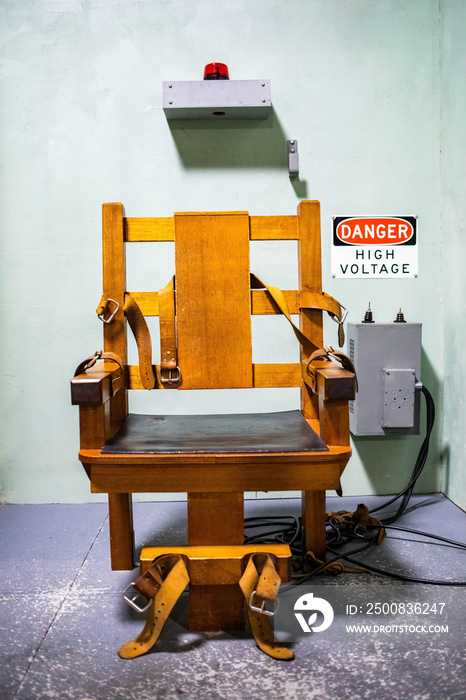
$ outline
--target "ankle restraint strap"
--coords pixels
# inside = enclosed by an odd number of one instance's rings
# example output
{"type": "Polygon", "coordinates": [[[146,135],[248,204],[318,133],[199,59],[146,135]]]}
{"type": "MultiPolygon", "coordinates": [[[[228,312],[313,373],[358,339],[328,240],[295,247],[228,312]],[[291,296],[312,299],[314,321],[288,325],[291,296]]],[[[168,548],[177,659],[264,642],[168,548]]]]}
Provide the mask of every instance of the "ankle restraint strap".
{"type": "Polygon", "coordinates": [[[190,580],[184,559],[180,554],[171,554],[158,557],[151,568],[124,591],[125,600],[136,609],[142,611],[148,608],[148,616],[143,630],[134,640],[123,645],[118,652],[121,658],[134,658],[147,652],[154,646],[161,633],[168,616],[190,580]],[[131,587],[149,604],[145,608],[141,608],[134,603],[134,599],[126,595],[131,587]]]}
{"type": "Polygon", "coordinates": [[[290,660],[294,658],[293,651],[275,642],[273,630],[269,622],[274,613],[266,608],[267,604],[273,604],[278,593],[281,582],[270,554],[258,553],[250,556],[245,570],[239,582],[240,587],[245,598],[250,626],[257,646],[266,654],[276,659],[290,660]]]}

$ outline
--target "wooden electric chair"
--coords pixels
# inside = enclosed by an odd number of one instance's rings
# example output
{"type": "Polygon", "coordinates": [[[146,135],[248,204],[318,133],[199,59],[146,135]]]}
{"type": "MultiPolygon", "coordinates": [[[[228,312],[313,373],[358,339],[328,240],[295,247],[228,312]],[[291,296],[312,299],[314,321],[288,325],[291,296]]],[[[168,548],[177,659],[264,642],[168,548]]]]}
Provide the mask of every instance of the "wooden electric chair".
{"type": "MultiPolygon", "coordinates": [[[[343,330],[344,308],[321,289],[320,208],[317,201],[302,201],[295,216],[249,216],[247,212],[180,213],[168,218],[126,218],[122,203],[103,204],[103,296],[97,311],[104,324],[104,352],[82,362],[72,383],[72,402],[80,407],[80,459],[88,475],[93,493],[108,493],[112,569],[133,569],[132,492],[187,492],[188,507],[188,542],[182,553],[196,552],[208,559],[208,551],[224,546],[223,559],[244,571],[244,555],[259,548],[244,547],[244,491],[302,491],[303,549],[325,560],[325,491],[340,490],[340,477],[350,457],[348,401],[354,398],[355,376],[338,352],[323,348],[322,311],[327,311],[343,330]],[[127,393],[129,389],[183,390],[236,388],[301,387],[301,410],[241,415],[145,416],[128,414],[127,393]],[[175,240],[175,275],[162,290],[145,292],[127,291],[125,276],[125,246],[131,242],[175,240]],[[284,314],[283,323],[292,322],[291,314],[300,314],[300,327],[292,326],[301,346],[301,363],[282,364],[253,364],[251,347],[251,314],[284,314]],[[249,241],[270,239],[298,240],[299,290],[283,292],[252,275],[249,265],[249,241]],[[154,366],[145,316],[160,317],[161,365],[154,366]],[[137,340],[140,366],[127,365],[127,321],[137,340]]],[[[240,627],[244,613],[237,578],[205,581],[202,565],[189,586],[191,629],[224,629],[240,627]]],[[[290,557],[288,548],[282,545],[266,546],[277,559],[290,557]]],[[[143,557],[147,569],[155,553],[149,549],[143,557]]],[[[167,546],[164,553],[181,549],[167,546]]]]}

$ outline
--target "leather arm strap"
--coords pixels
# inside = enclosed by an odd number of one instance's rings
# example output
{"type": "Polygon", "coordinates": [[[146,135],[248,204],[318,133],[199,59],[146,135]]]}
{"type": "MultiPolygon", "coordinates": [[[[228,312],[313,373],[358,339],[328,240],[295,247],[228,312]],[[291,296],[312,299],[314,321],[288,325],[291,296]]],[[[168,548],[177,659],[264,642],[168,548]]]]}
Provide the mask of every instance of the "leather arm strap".
{"type": "Polygon", "coordinates": [[[353,363],[348,356],[339,350],[335,350],[330,346],[325,346],[324,348],[314,351],[308,359],[306,367],[306,374],[312,378],[314,382],[313,390],[315,391],[316,378],[315,369],[311,364],[316,360],[325,360],[334,361],[340,364],[342,368],[351,372],[355,375],[355,390],[358,391],[358,387],[356,371],[353,363]]]}
{"type": "Polygon", "coordinates": [[[266,601],[273,603],[278,593],[281,581],[270,555],[262,553],[250,555],[245,571],[238,582],[245,598],[250,626],[257,646],[266,654],[276,659],[289,660],[294,658],[293,651],[275,642],[273,630],[268,621],[268,616],[264,606],[266,601]]]}
{"type": "Polygon", "coordinates": [[[158,294],[159,306],[160,334],[161,362],[161,367],[159,375],[160,382],[167,388],[176,388],[181,379],[181,373],[178,366],[177,355],[176,320],[175,297],[175,276],[169,282],[158,294]]]}
{"type": "Polygon", "coordinates": [[[104,352],[100,349],[80,363],[76,369],[74,375],[75,377],[85,372],[96,364],[98,360],[107,360],[115,362],[119,366],[121,371],[120,374],[112,379],[112,389],[115,394],[124,384],[124,366],[121,359],[117,354],[110,352],[104,352]]]}
{"type": "Polygon", "coordinates": [[[137,657],[149,651],[155,644],[161,633],[168,616],[190,580],[184,559],[178,554],[170,554],[158,557],[149,571],[139,577],[133,585],[144,598],[151,601],[146,622],[142,631],[134,640],[123,645],[118,652],[120,657],[128,659],[137,657]]]}

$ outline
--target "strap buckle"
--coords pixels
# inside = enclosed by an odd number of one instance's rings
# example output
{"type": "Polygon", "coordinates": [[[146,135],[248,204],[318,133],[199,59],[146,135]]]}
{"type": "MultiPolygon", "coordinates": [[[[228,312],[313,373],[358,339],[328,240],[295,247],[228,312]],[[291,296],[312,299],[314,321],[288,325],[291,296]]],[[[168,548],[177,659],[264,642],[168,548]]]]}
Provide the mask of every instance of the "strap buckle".
{"type": "Polygon", "coordinates": [[[123,598],[127,604],[139,613],[146,612],[152,603],[152,599],[148,601],[142,594],[137,591],[133,581],[123,590],[123,598]],[[139,605],[138,603],[138,599],[144,600],[145,605],[139,605]],[[131,588],[133,592],[133,596],[131,598],[128,594],[128,591],[131,591],[131,588]]]}
{"type": "Polygon", "coordinates": [[[347,317],[348,313],[348,309],[341,304],[340,303],[340,307],[343,311],[341,318],[333,314],[329,314],[333,321],[334,321],[339,325],[344,323],[347,317]]]}
{"type": "Polygon", "coordinates": [[[248,605],[251,610],[258,613],[262,614],[266,616],[273,617],[278,610],[279,606],[279,599],[274,600],[274,610],[270,610],[266,609],[265,604],[266,606],[266,600],[262,598],[262,603],[260,607],[254,606],[253,603],[253,599],[256,594],[256,590],[253,590],[249,599],[248,605]]]}
{"type": "Polygon", "coordinates": [[[113,299],[110,298],[106,299],[103,297],[97,309],[98,318],[105,324],[111,324],[113,321],[117,312],[119,311],[120,307],[119,303],[113,299]],[[105,317],[104,314],[108,309],[111,302],[115,307],[108,317],[105,317]]]}
{"type": "Polygon", "coordinates": [[[339,347],[343,347],[345,340],[344,323],[348,314],[348,309],[340,304],[340,309],[344,311],[340,318],[339,316],[333,314],[329,314],[333,321],[338,324],[338,341],[339,347]]]}
{"type": "Polygon", "coordinates": [[[178,365],[174,369],[160,368],[158,375],[160,381],[162,385],[168,385],[173,384],[177,385],[181,381],[182,377],[181,371],[178,365]],[[168,372],[168,377],[163,377],[163,372],[168,372]]]}

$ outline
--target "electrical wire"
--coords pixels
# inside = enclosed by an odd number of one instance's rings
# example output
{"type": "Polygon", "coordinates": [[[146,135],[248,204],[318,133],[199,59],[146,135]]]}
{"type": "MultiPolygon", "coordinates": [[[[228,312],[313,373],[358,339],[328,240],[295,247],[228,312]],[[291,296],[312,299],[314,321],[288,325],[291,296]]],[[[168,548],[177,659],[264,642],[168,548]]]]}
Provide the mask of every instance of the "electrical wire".
{"type": "Polygon", "coordinates": [[[338,553],[330,547],[327,548],[332,552],[336,554],[341,558],[351,563],[365,568],[382,575],[399,580],[415,583],[444,586],[449,586],[462,587],[466,586],[466,581],[461,582],[451,581],[443,581],[423,579],[412,577],[410,577],[380,569],[371,565],[367,564],[367,562],[362,563],[355,560],[347,554],[338,553]]]}
{"type": "Polygon", "coordinates": [[[373,509],[369,512],[374,513],[384,509],[402,497],[403,499],[396,514],[381,521],[385,525],[393,523],[403,514],[407,507],[415,485],[424,468],[428,455],[430,438],[435,422],[435,405],[432,396],[427,388],[422,384],[420,388],[424,395],[426,403],[426,435],[419,452],[412,474],[406,487],[399,493],[388,501],[373,509]]]}

